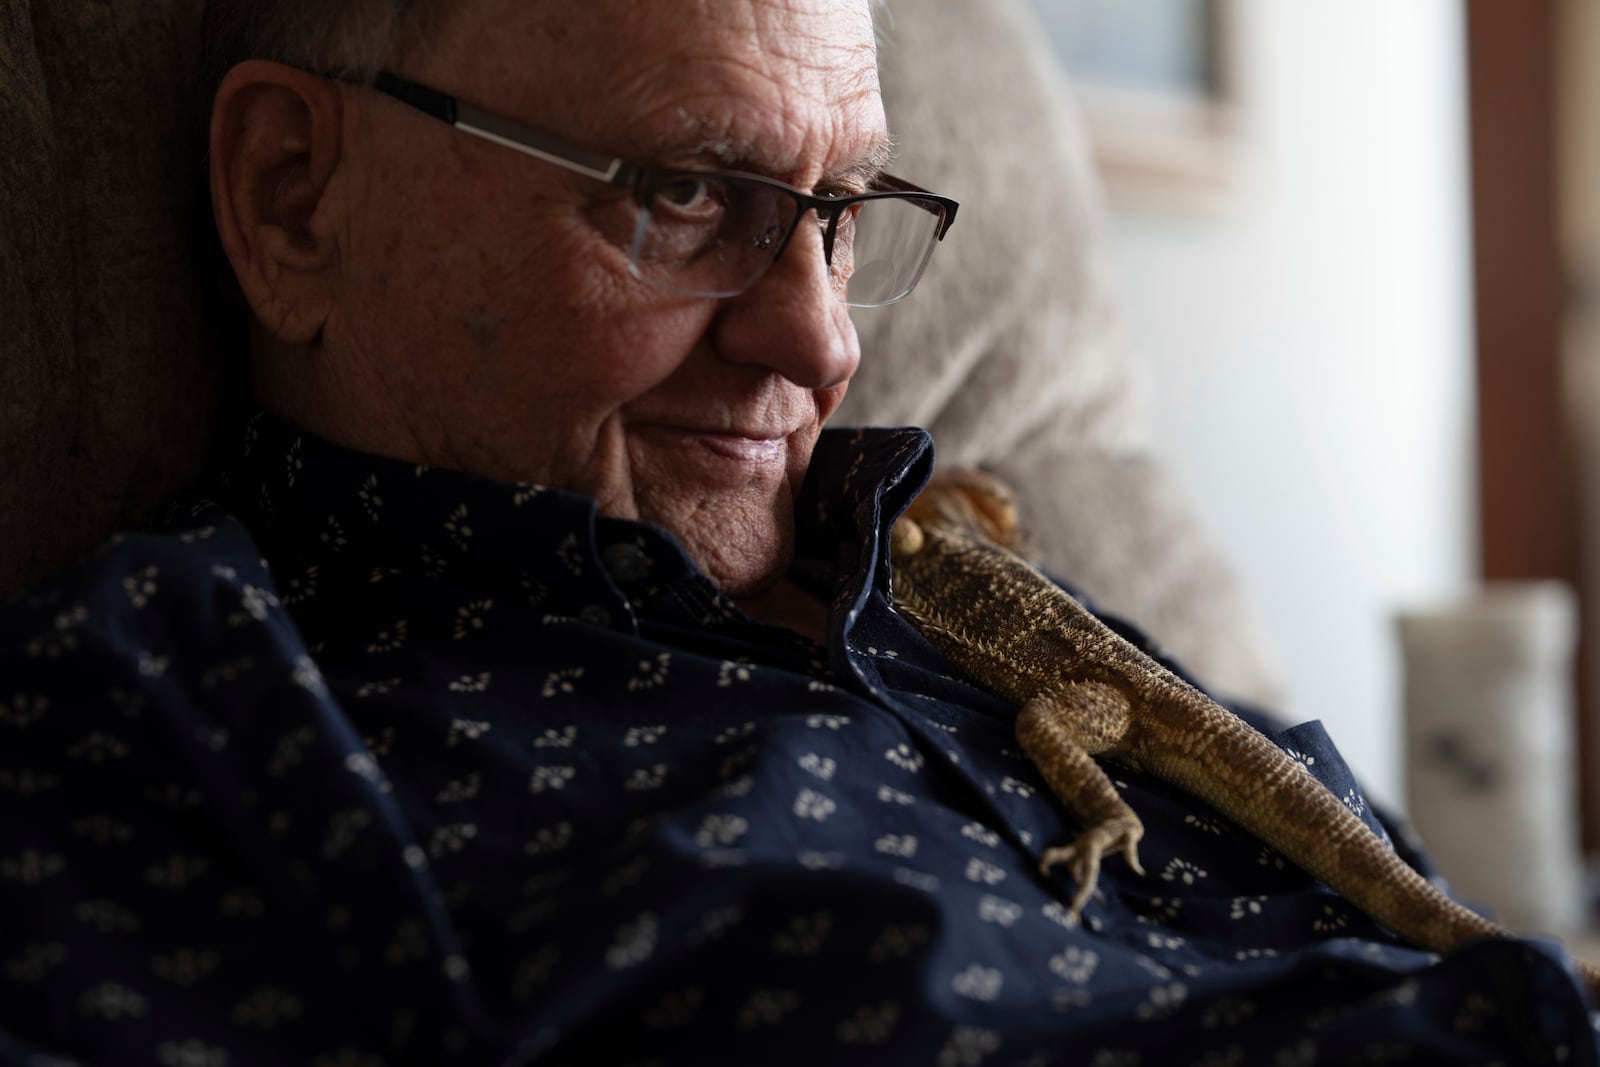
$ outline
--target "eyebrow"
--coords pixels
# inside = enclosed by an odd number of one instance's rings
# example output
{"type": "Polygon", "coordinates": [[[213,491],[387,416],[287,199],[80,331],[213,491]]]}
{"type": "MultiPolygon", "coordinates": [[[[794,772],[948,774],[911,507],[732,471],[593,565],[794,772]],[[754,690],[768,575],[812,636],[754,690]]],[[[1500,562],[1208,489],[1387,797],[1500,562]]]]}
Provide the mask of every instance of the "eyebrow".
{"type": "MultiPolygon", "coordinates": [[[[663,138],[639,147],[642,158],[657,161],[667,159],[691,160],[710,167],[782,177],[783,166],[773,164],[771,156],[761,152],[753,142],[739,141],[702,127],[692,132],[699,135],[686,141],[663,138]]],[[[841,166],[827,169],[819,180],[827,182],[853,182],[865,186],[884,173],[894,159],[896,145],[893,136],[885,132],[852,159],[841,166]]]]}
{"type": "Polygon", "coordinates": [[[854,180],[864,186],[881,176],[888,168],[894,159],[895,143],[891,135],[884,134],[853,162],[840,171],[831,173],[827,176],[831,181],[854,180]]]}

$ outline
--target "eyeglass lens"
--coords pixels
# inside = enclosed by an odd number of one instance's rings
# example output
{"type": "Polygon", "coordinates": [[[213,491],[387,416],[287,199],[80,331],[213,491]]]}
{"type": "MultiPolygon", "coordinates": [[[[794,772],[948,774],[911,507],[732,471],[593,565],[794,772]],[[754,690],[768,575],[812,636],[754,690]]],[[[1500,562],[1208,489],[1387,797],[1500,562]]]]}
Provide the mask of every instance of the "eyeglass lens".
{"type": "MultiPolygon", "coordinates": [[[[674,174],[650,190],[646,209],[640,213],[630,252],[634,269],[646,280],[662,288],[693,295],[728,296],[745,290],[770,266],[794,220],[797,206],[791,195],[764,183],[724,175],[674,174]]],[[[834,232],[829,268],[834,287],[844,302],[854,306],[880,306],[905,296],[915,286],[935,242],[942,215],[908,199],[884,198],[858,202],[841,211],[834,232]]]]}

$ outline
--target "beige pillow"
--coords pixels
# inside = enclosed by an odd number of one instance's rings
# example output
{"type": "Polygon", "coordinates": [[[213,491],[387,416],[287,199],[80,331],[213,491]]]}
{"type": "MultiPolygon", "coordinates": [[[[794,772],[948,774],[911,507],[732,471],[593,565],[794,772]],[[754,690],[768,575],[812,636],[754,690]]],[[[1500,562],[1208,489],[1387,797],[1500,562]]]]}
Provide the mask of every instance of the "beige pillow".
{"type": "Polygon", "coordinates": [[[1041,561],[1105,608],[1145,627],[1209,685],[1227,694],[1275,703],[1282,691],[1232,575],[1175,486],[1148,453],[1136,401],[1135,368],[1119,330],[1100,250],[1101,199],[1081,118],[1031,13],[1017,0],[892,0],[883,30],[880,63],[890,125],[901,145],[895,169],[901,176],[962,201],[958,218],[917,292],[899,305],[855,313],[863,345],[863,363],[838,418],[843,422],[924,424],[934,434],[943,464],[983,464],[1006,478],[1020,493],[1041,561]]]}

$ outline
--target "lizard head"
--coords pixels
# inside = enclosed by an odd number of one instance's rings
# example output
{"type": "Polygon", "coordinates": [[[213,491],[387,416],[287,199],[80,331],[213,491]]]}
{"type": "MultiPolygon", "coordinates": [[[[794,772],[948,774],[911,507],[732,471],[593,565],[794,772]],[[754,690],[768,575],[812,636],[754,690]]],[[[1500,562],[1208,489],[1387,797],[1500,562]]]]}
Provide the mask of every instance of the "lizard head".
{"type": "MultiPolygon", "coordinates": [[[[897,525],[896,531],[909,522],[970,531],[1009,549],[1020,550],[1023,538],[1015,494],[998,478],[973,468],[951,468],[937,472],[928,485],[911,504],[897,525]]],[[[915,546],[905,548],[909,555],[921,549],[921,531],[915,546]]],[[[898,545],[893,549],[900,554],[898,545]]]]}

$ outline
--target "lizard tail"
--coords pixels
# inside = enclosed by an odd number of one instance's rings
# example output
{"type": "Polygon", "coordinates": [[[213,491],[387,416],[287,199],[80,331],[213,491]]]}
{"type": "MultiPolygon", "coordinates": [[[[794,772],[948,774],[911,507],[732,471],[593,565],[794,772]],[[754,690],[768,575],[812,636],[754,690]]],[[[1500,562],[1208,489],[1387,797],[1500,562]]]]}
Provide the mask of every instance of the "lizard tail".
{"type": "MultiPolygon", "coordinates": [[[[1196,794],[1251,833],[1276,846],[1290,859],[1384,927],[1411,944],[1439,953],[1475,939],[1515,937],[1511,932],[1471,911],[1428,881],[1374,834],[1347,805],[1271,742],[1249,746],[1249,755],[1231,761],[1229,782],[1221,783],[1203,747],[1185,751],[1157,745],[1136,753],[1140,765],[1196,794]],[[1285,826],[1297,828],[1287,840],[1285,826]]],[[[1201,724],[1189,719],[1189,729],[1214,737],[1252,728],[1206,700],[1201,724]]],[[[1577,968],[1595,1001],[1600,1004],[1600,969],[1578,961],[1577,968]]]]}

